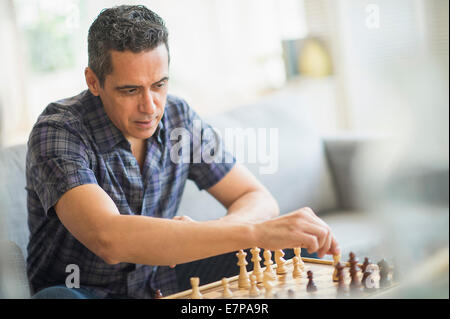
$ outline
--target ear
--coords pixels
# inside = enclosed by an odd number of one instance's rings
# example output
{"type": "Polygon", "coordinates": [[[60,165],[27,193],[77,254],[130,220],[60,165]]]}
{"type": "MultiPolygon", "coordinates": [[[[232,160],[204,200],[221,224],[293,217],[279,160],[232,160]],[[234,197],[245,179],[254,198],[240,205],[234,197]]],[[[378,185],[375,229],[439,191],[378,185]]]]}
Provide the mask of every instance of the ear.
{"type": "Polygon", "coordinates": [[[100,83],[96,75],[93,71],[93,70],[88,67],[86,67],[85,70],[85,77],[87,85],[89,89],[94,96],[99,96],[100,92],[100,83]]]}

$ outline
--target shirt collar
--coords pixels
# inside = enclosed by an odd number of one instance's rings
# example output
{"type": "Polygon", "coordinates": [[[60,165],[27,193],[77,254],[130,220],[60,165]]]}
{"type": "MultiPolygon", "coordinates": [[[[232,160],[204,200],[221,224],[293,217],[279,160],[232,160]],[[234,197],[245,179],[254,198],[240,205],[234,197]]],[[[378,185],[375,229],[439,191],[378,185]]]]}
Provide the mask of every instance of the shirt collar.
{"type": "MultiPolygon", "coordinates": [[[[105,111],[100,97],[93,95],[88,89],[86,96],[88,100],[88,104],[92,106],[91,110],[87,115],[88,122],[92,129],[93,137],[101,153],[109,151],[121,143],[125,143],[129,147],[131,146],[120,130],[113,123],[105,111]]],[[[161,119],[155,132],[148,140],[154,137],[161,145],[164,128],[163,119],[161,119]]]]}

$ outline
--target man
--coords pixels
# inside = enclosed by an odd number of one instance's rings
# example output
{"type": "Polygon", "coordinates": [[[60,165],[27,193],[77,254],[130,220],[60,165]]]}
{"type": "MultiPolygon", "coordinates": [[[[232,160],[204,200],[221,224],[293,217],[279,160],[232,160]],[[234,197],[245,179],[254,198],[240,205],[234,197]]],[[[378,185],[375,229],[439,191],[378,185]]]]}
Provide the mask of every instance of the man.
{"type": "MultiPolygon", "coordinates": [[[[39,297],[70,296],[84,298],[151,298],[157,289],[166,295],[181,289],[177,283],[188,281],[175,265],[182,264],[257,246],[268,249],[280,249],[301,246],[319,255],[339,253],[338,245],[329,227],[308,208],[303,208],[280,217],[277,202],[246,168],[233,161],[222,162],[173,161],[170,155],[176,141],[171,139],[171,131],[182,126],[190,132],[189,158],[194,157],[193,122],[200,121],[203,132],[209,128],[183,99],[168,94],[169,70],[168,32],[161,18],[143,6],[121,6],[102,11],[90,28],[88,38],[89,65],[84,72],[88,89],[77,96],[50,104],[40,116],[30,135],[27,158],[27,181],[30,239],[27,264],[32,289],[39,297]],[[227,215],[218,220],[197,223],[188,217],[175,217],[187,178],[193,180],[200,189],[205,189],[227,208],[227,215]],[[80,288],[72,291],[65,286],[70,269],[78,269],[80,288]]],[[[230,158],[218,136],[203,143],[214,142],[223,158],[230,158]]],[[[221,274],[213,274],[209,278],[220,278],[221,274]]]]}

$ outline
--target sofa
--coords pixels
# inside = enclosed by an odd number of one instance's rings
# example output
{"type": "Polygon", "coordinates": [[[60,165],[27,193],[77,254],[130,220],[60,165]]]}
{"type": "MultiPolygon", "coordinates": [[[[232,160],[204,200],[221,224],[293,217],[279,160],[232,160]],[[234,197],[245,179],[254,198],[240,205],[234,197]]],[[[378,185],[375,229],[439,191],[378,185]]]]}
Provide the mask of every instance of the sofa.
{"type": "MultiPolygon", "coordinates": [[[[274,151],[278,153],[277,168],[272,174],[266,174],[261,168],[268,163],[242,161],[260,180],[269,190],[279,203],[281,215],[307,205],[310,207],[330,225],[338,239],[345,258],[349,251],[353,251],[358,255],[370,253],[380,241],[381,232],[369,222],[357,200],[357,185],[352,164],[358,151],[370,144],[370,139],[347,134],[336,136],[321,136],[314,126],[308,107],[308,103],[300,96],[293,94],[278,94],[256,103],[236,108],[222,114],[205,118],[214,128],[221,132],[228,128],[266,128],[267,133],[271,127],[278,130],[278,142],[272,145],[274,151]]],[[[28,235],[25,181],[25,165],[26,143],[0,149],[0,294],[0,298],[30,298],[25,269],[28,235]]],[[[224,215],[227,210],[205,191],[199,191],[193,182],[188,181],[183,195],[178,214],[187,215],[198,221],[214,219],[224,215]]]]}

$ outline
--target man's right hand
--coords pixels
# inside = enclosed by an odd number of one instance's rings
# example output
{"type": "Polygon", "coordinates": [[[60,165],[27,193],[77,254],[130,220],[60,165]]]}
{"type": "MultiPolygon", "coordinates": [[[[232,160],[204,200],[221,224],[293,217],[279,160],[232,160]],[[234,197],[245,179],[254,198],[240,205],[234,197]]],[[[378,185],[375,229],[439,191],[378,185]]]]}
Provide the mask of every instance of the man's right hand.
{"type": "Polygon", "coordinates": [[[256,224],[255,228],[257,236],[258,246],[259,247],[271,250],[298,247],[306,248],[309,253],[317,252],[319,258],[321,258],[326,254],[339,255],[340,251],[337,241],[329,226],[321,219],[308,207],[304,207],[293,212],[256,224]]]}

